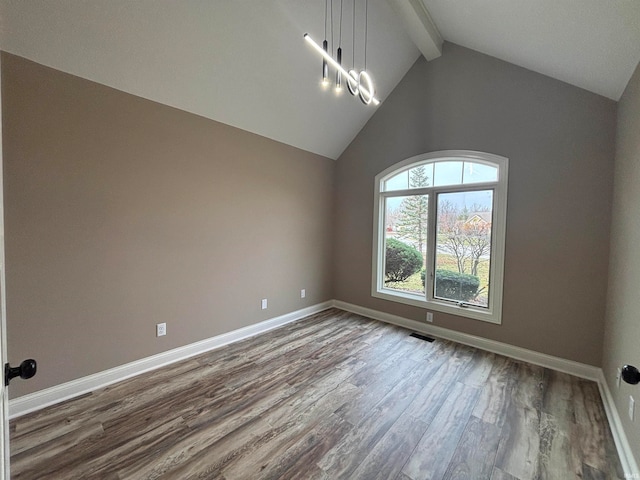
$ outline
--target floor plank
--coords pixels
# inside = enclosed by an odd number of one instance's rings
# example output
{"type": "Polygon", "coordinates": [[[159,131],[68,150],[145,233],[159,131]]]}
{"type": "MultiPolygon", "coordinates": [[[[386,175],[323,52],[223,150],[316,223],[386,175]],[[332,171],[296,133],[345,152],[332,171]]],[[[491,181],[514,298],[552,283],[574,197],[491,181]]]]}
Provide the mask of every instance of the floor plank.
{"type": "Polygon", "coordinates": [[[498,356],[494,360],[492,369],[483,387],[478,403],[475,408],[473,414],[485,422],[493,424],[501,429],[507,417],[507,411],[511,405],[514,387],[516,382],[516,375],[517,363],[505,357],[498,356]]]}
{"type": "MultiPolygon", "coordinates": [[[[403,374],[403,378],[378,402],[373,407],[365,418],[328,452],[319,465],[324,470],[333,478],[350,478],[358,467],[382,439],[389,436],[387,434],[391,427],[396,424],[399,417],[415,399],[424,388],[433,372],[441,363],[430,365],[431,368],[419,368],[415,366],[410,372],[403,374]]],[[[341,413],[342,409],[336,413],[341,413]]]]}
{"type": "Polygon", "coordinates": [[[506,473],[522,480],[537,478],[539,466],[540,430],[540,411],[526,407],[522,408],[514,404],[508,410],[495,466],[506,473]]]}
{"type": "Polygon", "coordinates": [[[574,394],[573,381],[573,377],[567,374],[545,369],[545,380],[546,378],[541,410],[546,413],[553,415],[556,421],[560,421],[569,424],[575,422],[574,394]]]}
{"type": "Polygon", "coordinates": [[[558,418],[542,411],[540,419],[540,436],[539,459],[539,480],[554,480],[559,477],[569,479],[579,479],[582,471],[582,464],[579,452],[579,440],[576,436],[577,430],[570,428],[566,430],[566,418],[558,418]]]}
{"type": "Polygon", "coordinates": [[[351,479],[372,480],[396,478],[402,467],[406,462],[427,429],[427,424],[408,415],[402,415],[365,457],[356,469],[350,476],[351,479]]]}
{"type": "Polygon", "coordinates": [[[512,392],[512,399],[515,404],[536,410],[540,410],[542,407],[546,382],[545,373],[545,369],[542,367],[522,362],[516,362],[515,377],[515,381],[512,392]]]}
{"type": "Polygon", "coordinates": [[[501,429],[495,425],[484,422],[476,417],[471,417],[446,471],[444,476],[444,480],[490,480],[500,440],[501,429]]]}
{"type": "Polygon", "coordinates": [[[596,383],[440,339],[430,343],[409,336],[409,331],[334,308],[278,329],[130,379],[11,421],[12,479],[82,479],[127,480],[213,478],[223,479],[296,479],[315,480],[358,479],[420,480],[425,478],[511,480],[580,478],[585,479],[622,478],[621,467],[596,383]]]}
{"type": "Polygon", "coordinates": [[[492,473],[491,480],[521,480],[497,468],[494,468],[492,473]]]}
{"type": "Polygon", "coordinates": [[[457,382],[452,389],[448,399],[438,412],[402,470],[403,473],[414,480],[422,480],[441,479],[447,470],[456,448],[479,397],[479,390],[457,382]]]}

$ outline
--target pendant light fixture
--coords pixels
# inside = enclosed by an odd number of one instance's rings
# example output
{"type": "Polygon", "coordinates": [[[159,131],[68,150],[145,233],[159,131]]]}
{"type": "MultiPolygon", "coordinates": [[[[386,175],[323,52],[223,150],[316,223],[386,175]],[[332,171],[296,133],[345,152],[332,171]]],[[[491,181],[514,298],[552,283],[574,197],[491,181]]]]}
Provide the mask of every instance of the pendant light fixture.
{"type": "MultiPolygon", "coordinates": [[[[330,84],[329,77],[329,70],[327,61],[323,56],[322,84],[323,87],[327,88],[330,84]]],[[[328,0],[325,0],[325,38],[323,42],[323,49],[328,56],[327,26],[327,16],[328,0]]]]}
{"type": "MultiPolygon", "coordinates": [[[[337,63],[342,66],[342,50],[341,46],[342,38],[342,27],[343,5],[343,0],[340,0],[339,30],[339,36],[337,52],[337,63]]],[[[342,74],[340,70],[337,70],[336,75],[336,85],[335,89],[338,94],[342,92],[342,74]]]]}
{"type": "Polygon", "coordinates": [[[330,18],[329,23],[331,43],[331,52],[333,52],[334,41],[333,28],[333,0],[328,4],[329,0],[325,0],[325,39],[321,47],[305,32],[304,39],[323,57],[323,70],[322,85],[326,88],[329,84],[329,65],[336,70],[336,77],[335,92],[340,93],[343,89],[343,83],[345,79],[349,93],[354,96],[358,96],[365,105],[373,104],[378,105],[379,101],[375,96],[373,80],[367,71],[368,15],[368,0],[365,0],[364,31],[364,68],[358,72],[355,67],[356,7],[357,0],[353,0],[352,31],[352,46],[353,50],[352,59],[352,68],[348,72],[342,65],[342,32],[343,0],[340,0],[340,6],[337,56],[335,60],[330,52],[327,37],[327,19],[330,18]]]}

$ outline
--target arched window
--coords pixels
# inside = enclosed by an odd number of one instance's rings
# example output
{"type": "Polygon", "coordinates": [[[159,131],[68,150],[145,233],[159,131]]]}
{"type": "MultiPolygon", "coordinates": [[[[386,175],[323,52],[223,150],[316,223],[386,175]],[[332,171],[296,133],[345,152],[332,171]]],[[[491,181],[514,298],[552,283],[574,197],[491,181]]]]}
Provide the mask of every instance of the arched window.
{"type": "Polygon", "coordinates": [[[376,297],[494,323],[501,323],[507,196],[508,159],[497,155],[470,151],[441,151],[420,155],[403,161],[378,174],[375,181],[374,233],[372,295],[376,297]]]}

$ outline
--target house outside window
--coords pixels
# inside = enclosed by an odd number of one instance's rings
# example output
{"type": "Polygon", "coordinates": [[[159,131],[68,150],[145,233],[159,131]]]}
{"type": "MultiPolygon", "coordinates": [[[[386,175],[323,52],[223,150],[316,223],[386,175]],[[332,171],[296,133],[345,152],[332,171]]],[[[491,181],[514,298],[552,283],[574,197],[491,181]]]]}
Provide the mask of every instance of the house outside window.
{"type": "Polygon", "coordinates": [[[507,201],[508,159],[497,155],[471,151],[441,151],[415,156],[390,167],[376,176],[375,185],[372,293],[375,297],[493,323],[501,323],[507,201]]]}

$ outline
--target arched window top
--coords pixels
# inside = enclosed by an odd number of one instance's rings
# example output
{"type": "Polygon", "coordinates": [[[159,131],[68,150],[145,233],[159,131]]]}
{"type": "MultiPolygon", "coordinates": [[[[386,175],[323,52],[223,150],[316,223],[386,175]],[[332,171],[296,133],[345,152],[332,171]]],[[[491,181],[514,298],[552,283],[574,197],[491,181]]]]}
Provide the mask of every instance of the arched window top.
{"type": "Polygon", "coordinates": [[[421,154],[392,165],[375,176],[371,295],[374,297],[498,324],[501,323],[508,178],[508,158],[482,152],[459,150],[449,150],[421,154]]]}
{"type": "Polygon", "coordinates": [[[399,165],[395,165],[392,170],[383,172],[380,184],[381,191],[386,192],[416,189],[421,188],[462,185],[467,185],[498,182],[500,178],[500,169],[503,158],[478,152],[460,151],[450,151],[446,152],[436,152],[407,159],[399,165]]]}

